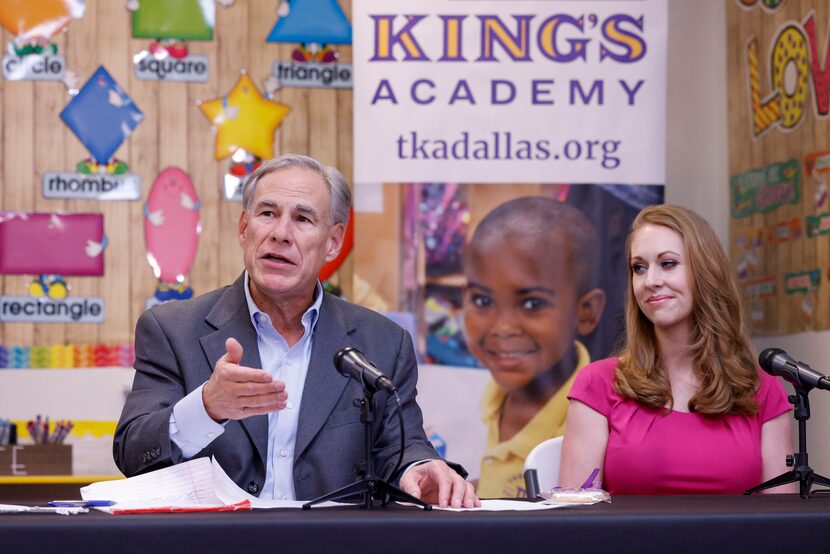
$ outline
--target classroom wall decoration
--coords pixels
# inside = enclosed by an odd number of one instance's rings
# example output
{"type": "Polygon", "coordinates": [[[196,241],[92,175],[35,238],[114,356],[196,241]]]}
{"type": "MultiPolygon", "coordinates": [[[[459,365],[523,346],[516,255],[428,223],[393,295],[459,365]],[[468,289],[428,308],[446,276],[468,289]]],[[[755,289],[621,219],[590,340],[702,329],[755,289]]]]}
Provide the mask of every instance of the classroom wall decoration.
{"type": "Polygon", "coordinates": [[[139,0],[132,4],[128,4],[128,9],[135,8],[132,12],[132,34],[134,38],[149,38],[158,40],[171,39],[177,39],[181,41],[193,40],[212,41],[215,22],[215,5],[213,1],[190,0],[139,0]]]}
{"type": "Polygon", "coordinates": [[[352,88],[352,65],[339,60],[339,54],[331,45],[349,45],[352,41],[352,30],[348,19],[335,0],[283,0],[278,10],[279,18],[267,38],[267,42],[288,43],[299,43],[292,52],[290,60],[275,60],[272,66],[272,74],[280,86],[293,87],[334,88],[352,88]]]}
{"type": "MultiPolygon", "coordinates": [[[[90,164],[94,166],[120,164],[112,158],[114,153],[132,133],[136,127],[143,119],[143,114],[128,95],[115,81],[104,66],[100,66],[59,115],[63,121],[90,152],[91,156],[90,164]]],[[[119,169],[112,169],[112,173],[123,172],[119,169]]],[[[97,170],[95,166],[90,172],[97,170]]]]}
{"type": "Polygon", "coordinates": [[[76,214],[0,212],[0,275],[36,275],[28,286],[29,296],[0,296],[0,322],[77,323],[101,323],[104,319],[104,300],[99,297],[77,297],[68,295],[70,287],[63,276],[101,276],[104,272],[104,252],[107,242],[104,232],[104,220],[101,214],[76,214]]]}
{"type": "Polygon", "coordinates": [[[199,104],[200,111],[212,122],[215,135],[215,157],[218,161],[232,156],[234,163],[229,173],[225,175],[222,186],[227,200],[241,200],[241,189],[245,177],[253,171],[263,160],[273,157],[274,150],[273,145],[275,131],[281,124],[291,110],[289,106],[262,96],[248,73],[243,71],[242,75],[228,94],[199,104]]]}
{"type": "MultiPolygon", "coordinates": [[[[0,147],[4,159],[0,172],[0,208],[9,212],[101,214],[109,244],[103,255],[103,276],[63,276],[70,286],[67,298],[100,297],[106,306],[105,323],[66,323],[0,322],[0,343],[22,349],[71,344],[130,344],[136,321],[159,282],[147,260],[147,245],[144,238],[145,208],[154,181],[165,168],[178,167],[189,176],[198,201],[202,232],[185,283],[198,295],[233,281],[242,271],[242,258],[236,235],[240,204],[226,201],[219,185],[235,161],[215,159],[215,142],[211,121],[202,114],[196,102],[222,97],[234,88],[244,67],[258,91],[276,59],[289,59],[296,44],[264,42],[273,27],[278,2],[236,2],[233,6],[214,9],[213,40],[187,39],[188,55],[205,56],[209,62],[209,76],[206,82],[175,82],[142,80],[135,74],[133,54],[148,48],[154,37],[133,38],[133,16],[122,1],[86,0],[81,18],[73,18],[65,31],[54,34],[51,39],[69,66],[87,81],[101,65],[144,117],[111,156],[130,164],[127,174],[107,173],[108,159],[87,167],[89,174],[72,171],[72,177],[59,176],[58,168],[75,169],[80,160],[93,157],[80,140],[58,118],[71,99],[64,86],[54,82],[0,80],[0,147]],[[130,173],[141,179],[129,201],[121,192],[115,181],[130,173]]],[[[291,114],[268,136],[269,155],[290,152],[308,154],[340,169],[352,181],[352,90],[285,88],[274,92],[273,100],[291,108],[291,114]]],[[[0,274],[0,295],[27,297],[30,284],[39,274],[0,274]]],[[[329,278],[348,294],[352,291],[351,263],[349,259],[329,278]]],[[[13,40],[17,32],[0,26],[0,42],[5,46],[13,40]]],[[[340,61],[351,62],[351,46],[339,46],[340,61]]],[[[340,4],[347,18],[351,15],[351,3],[345,0],[340,4]]],[[[45,5],[49,2],[19,1],[19,6],[45,5]]],[[[10,0],[0,0],[5,15],[10,0]]]]}
{"type": "Polygon", "coordinates": [[[134,38],[150,38],[155,40],[148,48],[137,53],[133,57],[135,75],[137,79],[173,82],[206,82],[209,77],[209,59],[201,55],[191,55],[187,41],[209,41],[213,39],[215,20],[215,3],[211,0],[135,0],[126,6],[132,10],[132,33],[134,38]]]}
{"type": "Polygon", "coordinates": [[[821,1],[760,3],[735,0],[727,3],[728,42],[727,47],[729,95],[731,255],[742,289],[747,320],[755,335],[783,334],[830,328],[830,235],[830,213],[827,200],[827,178],[830,142],[830,72],[827,65],[830,6],[821,1]]]}
{"type": "Polygon", "coordinates": [[[70,101],[60,113],[60,118],[90,152],[90,157],[76,163],[76,172],[44,172],[41,181],[44,198],[65,199],[118,200],[137,200],[141,194],[141,176],[129,172],[127,163],[114,157],[115,153],[143,119],[143,114],[128,95],[115,81],[104,66],[100,66],[81,88],[73,94],[70,101]]]}
{"type": "Polygon", "coordinates": [[[190,298],[194,295],[192,288],[187,285],[187,278],[196,255],[201,228],[200,205],[196,191],[187,173],[179,168],[171,167],[162,171],[157,177],[148,195],[144,210],[145,217],[144,228],[144,235],[147,248],[147,259],[155,277],[159,280],[154,295],[146,304],[148,308],[157,303],[190,298]]]}
{"type": "Polygon", "coordinates": [[[2,72],[5,80],[62,81],[66,72],[66,59],[58,53],[58,46],[50,40],[54,35],[67,27],[72,20],[81,17],[84,12],[84,0],[44,0],[36,2],[25,0],[1,0],[0,5],[0,25],[15,36],[8,44],[7,52],[2,59],[2,72]]]}

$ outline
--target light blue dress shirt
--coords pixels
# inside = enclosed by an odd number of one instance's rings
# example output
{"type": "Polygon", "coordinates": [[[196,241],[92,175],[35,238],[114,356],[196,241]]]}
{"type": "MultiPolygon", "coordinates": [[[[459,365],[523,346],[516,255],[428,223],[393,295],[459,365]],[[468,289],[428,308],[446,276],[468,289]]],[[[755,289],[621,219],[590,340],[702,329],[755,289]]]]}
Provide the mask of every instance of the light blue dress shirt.
{"type": "MultiPolygon", "coordinates": [[[[257,344],[263,369],[270,372],[274,378],[284,382],[288,396],[286,409],[268,414],[268,444],[266,462],[266,479],[259,498],[294,500],[295,496],[293,477],[293,464],[298,418],[303,391],[311,355],[313,334],[322,302],[323,290],[319,280],[316,286],[314,303],[306,310],[301,319],[304,330],[302,338],[291,348],[273,326],[269,316],[258,308],[251,297],[248,284],[249,278],[246,271],[244,289],[251,320],[257,332],[257,344]]],[[[224,432],[224,426],[216,422],[207,414],[202,399],[202,385],[193,391],[175,405],[170,420],[169,437],[180,449],[186,459],[193,457],[224,432]]]]}

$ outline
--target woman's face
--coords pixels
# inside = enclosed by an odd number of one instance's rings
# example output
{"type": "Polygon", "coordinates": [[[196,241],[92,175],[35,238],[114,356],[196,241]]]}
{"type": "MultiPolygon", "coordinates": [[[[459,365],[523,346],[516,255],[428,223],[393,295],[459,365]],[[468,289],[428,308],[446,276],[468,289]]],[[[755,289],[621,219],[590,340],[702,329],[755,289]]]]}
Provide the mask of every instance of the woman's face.
{"type": "Polygon", "coordinates": [[[635,232],[631,245],[632,286],[640,310],[654,325],[656,330],[667,331],[684,327],[688,329],[693,306],[693,302],[687,254],[684,242],[680,234],[666,227],[647,223],[635,232]]]}

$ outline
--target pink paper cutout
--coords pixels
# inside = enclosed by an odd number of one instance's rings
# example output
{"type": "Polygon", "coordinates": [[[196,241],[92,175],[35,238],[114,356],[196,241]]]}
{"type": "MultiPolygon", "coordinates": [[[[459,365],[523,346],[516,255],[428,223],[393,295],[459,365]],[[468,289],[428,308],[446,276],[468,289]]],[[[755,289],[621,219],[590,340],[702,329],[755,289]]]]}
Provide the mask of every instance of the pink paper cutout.
{"type": "Polygon", "coordinates": [[[177,167],[168,167],[160,173],[151,188],[145,207],[145,215],[144,230],[148,261],[153,269],[155,275],[162,283],[182,283],[189,272],[196,255],[201,228],[200,219],[200,204],[194,187],[187,173],[177,167]]]}
{"type": "Polygon", "coordinates": [[[83,276],[100,276],[104,274],[104,215],[96,213],[71,213],[0,212],[0,274],[13,275],[29,274],[34,275],[53,274],[83,276]]]}

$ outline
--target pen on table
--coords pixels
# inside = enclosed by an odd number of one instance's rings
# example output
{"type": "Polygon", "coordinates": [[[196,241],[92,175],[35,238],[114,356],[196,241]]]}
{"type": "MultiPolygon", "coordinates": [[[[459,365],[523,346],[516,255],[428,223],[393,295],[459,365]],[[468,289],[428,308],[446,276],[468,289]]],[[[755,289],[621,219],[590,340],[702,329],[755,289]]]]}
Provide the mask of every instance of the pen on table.
{"type": "Polygon", "coordinates": [[[53,507],[106,507],[115,505],[116,501],[106,500],[52,500],[48,504],[53,507]]]}
{"type": "Polygon", "coordinates": [[[582,489],[593,488],[595,485],[595,480],[599,473],[600,469],[598,467],[593,470],[589,476],[580,488],[582,489]]]}

